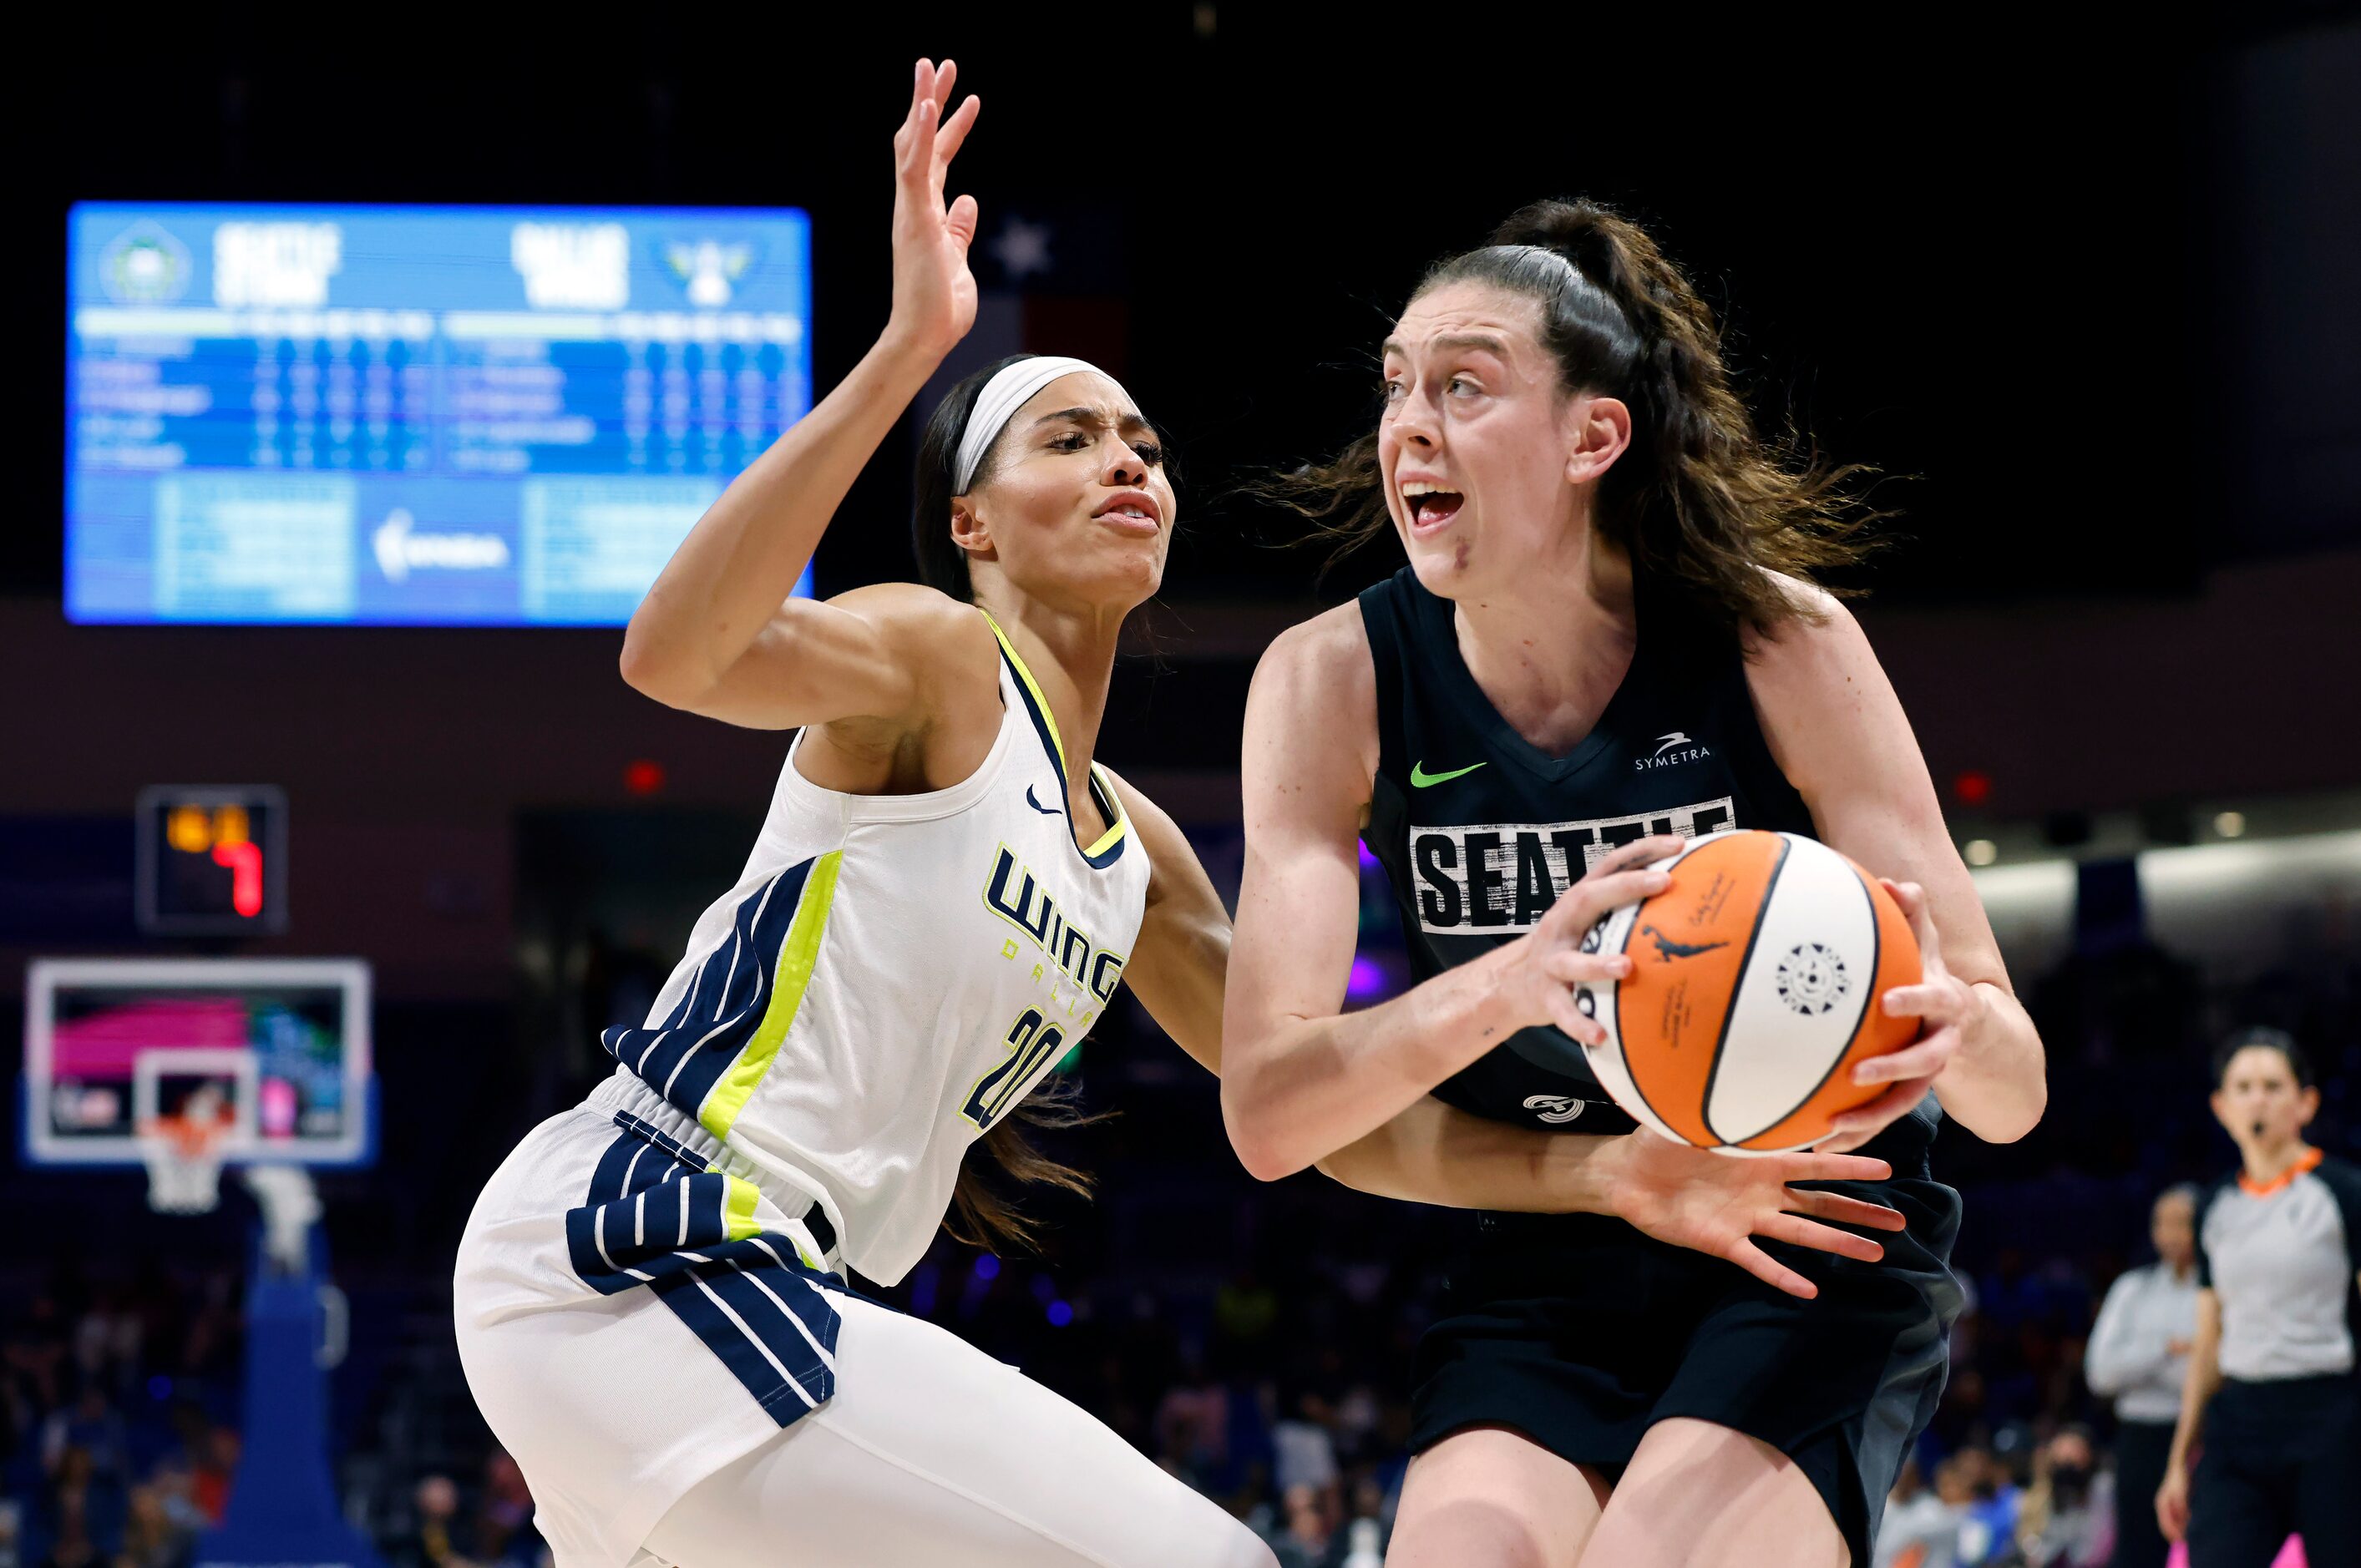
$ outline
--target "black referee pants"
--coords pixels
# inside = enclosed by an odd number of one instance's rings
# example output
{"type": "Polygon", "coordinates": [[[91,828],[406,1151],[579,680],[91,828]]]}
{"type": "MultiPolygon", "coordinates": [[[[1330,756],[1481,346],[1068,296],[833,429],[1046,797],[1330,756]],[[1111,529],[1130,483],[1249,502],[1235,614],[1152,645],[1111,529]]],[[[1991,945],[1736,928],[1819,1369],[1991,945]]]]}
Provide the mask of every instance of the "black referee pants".
{"type": "Polygon", "coordinates": [[[2189,1541],[2191,1568],[2268,1568],[2290,1532],[2302,1535],[2308,1562],[2319,1568],[2361,1564],[2361,1383],[2351,1376],[2266,1382],[2226,1380],[2207,1410],[2202,1448],[2192,1480],[2189,1541]]]}
{"type": "Polygon", "coordinates": [[[2123,1421],[2118,1430],[2115,1444],[2115,1486],[2116,1543],[2110,1568],[2164,1568],[2169,1550],[2157,1521],[2155,1500],[2165,1474],[2174,1430],[2173,1423],[2123,1421]]]}

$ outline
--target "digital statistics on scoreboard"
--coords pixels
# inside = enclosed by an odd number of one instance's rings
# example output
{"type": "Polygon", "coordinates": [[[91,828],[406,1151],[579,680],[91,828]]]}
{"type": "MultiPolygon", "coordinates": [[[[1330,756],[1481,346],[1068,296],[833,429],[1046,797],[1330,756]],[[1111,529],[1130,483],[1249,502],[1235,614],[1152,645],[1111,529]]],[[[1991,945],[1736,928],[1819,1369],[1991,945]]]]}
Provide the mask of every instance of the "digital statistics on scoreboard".
{"type": "Polygon", "coordinates": [[[76,622],[621,624],[687,530],[727,484],[810,407],[809,222],[800,210],[452,208],[81,203],[70,221],[66,612],[76,622]]]}

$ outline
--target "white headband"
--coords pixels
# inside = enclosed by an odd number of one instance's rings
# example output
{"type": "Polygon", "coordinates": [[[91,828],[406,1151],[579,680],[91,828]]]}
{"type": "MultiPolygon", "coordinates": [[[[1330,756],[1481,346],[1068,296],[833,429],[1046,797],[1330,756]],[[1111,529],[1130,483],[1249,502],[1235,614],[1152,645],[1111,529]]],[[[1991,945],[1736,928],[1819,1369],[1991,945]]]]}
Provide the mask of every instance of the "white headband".
{"type": "Polygon", "coordinates": [[[1042,356],[1019,359],[1004,367],[985,383],[974,403],[955,455],[952,493],[962,496],[968,491],[983,456],[1007,422],[1025,403],[1054,380],[1075,372],[1090,372],[1115,379],[1087,361],[1070,357],[1042,356]]]}

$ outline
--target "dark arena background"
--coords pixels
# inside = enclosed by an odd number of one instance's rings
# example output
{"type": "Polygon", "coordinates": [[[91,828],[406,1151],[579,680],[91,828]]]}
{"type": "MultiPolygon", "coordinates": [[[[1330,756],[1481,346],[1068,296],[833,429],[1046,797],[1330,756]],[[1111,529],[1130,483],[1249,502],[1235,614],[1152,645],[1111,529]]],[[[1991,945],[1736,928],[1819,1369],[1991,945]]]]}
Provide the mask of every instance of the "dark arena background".
{"type": "MultiPolygon", "coordinates": [[[[366,964],[376,1114],[368,1159],[317,1171],[333,1311],[322,1431],[340,1516],[396,1568],[542,1563],[529,1491],[473,1409],[451,1336],[451,1258],[475,1194],[517,1138],[611,1069],[598,1031],[642,1016],[702,906],[738,874],[786,740],[664,709],[617,678],[618,625],[214,624],[69,616],[68,471],[77,462],[66,245],[78,202],[799,209],[809,215],[808,396],[835,385],[885,319],[890,138],[918,54],[953,55],[985,109],[951,185],[979,197],[980,324],[937,384],[1016,348],[1087,356],[1119,376],[1174,438],[1182,513],[1165,586],[1117,670],[1099,754],[1180,818],[1228,897],[1239,872],[1238,720],[1254,661],[1276,632],[1396,568],[1391,539],[1331,567],[1233,483],[1334,449],[1373,415],[1376,343],[1422,269],[1539,195],[1591,194],[1643,219],[1707,290],[1758,414],[1880,471],[1890,546],[1848,587],[1903,700],[2050,1060],[2047,1118],[2006,1147],[1947,1128],[1935,1168],[1966,1195],[1955,1265],[1971,1297],[1917,1472],[1957,1530],[1905,1563],[2104,1563],[2104,1540],[2030,1541],[2017,1500],[2098,1509],[2047,1486],[2059,1433],[2090,1432],[2105,1473],[2114,1418],[2083,1379],[2083,1347],[2111,1280],[2149,1260],[2147,1212],[2163,1189],[2236,1168],[2206,1105],[2208,1052],[2234,1026],[2277,1025],[2310,1048],[2325,1092],[2312,1141],[2361,1159],[2361,22],[2335,5],[2213,6],[2182,18],[1945,7],[1863,20],[1340,9],[1151,3],[1115,6],[383,10],[80,13],[13,49],[7,289],[20,345],[1,384],[19,480],[0,542],[0,1059],[16,1069],[35,959],[335,958],[366,964]],[[143,856],[204,850],[189,821],[262,848],[272,929],[142,918],[143,856]],[[239,829],[170,813],[196,785],[246,785],[239,829]]],[[[1301,1176],[1257,1184],[1230,1153],[1214,1085],[1125,1000],[1065,1069],[1105,1119],[1055,1146],[1099,1178],[1096,1200],[1027,1199],[1051,1220],[1044,1256],[994,1256],[944,1239],[887,1299],[1022,1366],[1266,1533],[1287,1563],[1373,1566],[1403,1470],[1411,1353],[1467,1222],[1301,1176]]],[[[185,1568],[290,1409],[254,1402],[256,1200],[232,1173],[209,1214],[151,1212],[141,1169],[36,1160],[27,1133],[53,1109],[25,1076],[0,1176],[0,1566],[185,1568]]],[[[815,563],[820,594],[909,574],[909,420],[857,483],[815,563]]],[[[1368,871],[1356,994],[1386,995],[1407,976],[1390,898],[1368,871]]]]}

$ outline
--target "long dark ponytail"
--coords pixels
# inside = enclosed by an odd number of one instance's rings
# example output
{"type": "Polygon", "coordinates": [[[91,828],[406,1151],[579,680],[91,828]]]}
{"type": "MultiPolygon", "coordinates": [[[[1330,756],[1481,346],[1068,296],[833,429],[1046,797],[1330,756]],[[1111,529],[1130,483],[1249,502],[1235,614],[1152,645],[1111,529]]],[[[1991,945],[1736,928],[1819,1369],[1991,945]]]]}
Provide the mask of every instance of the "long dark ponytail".
{"type": "MultiPolygon", "coordinates": [[[[1722,624],[1769,630],[1809,611],[1779,587],[1770,572],[1805,578],[1855,564],[1872,545],[1863,531],[1877,519],[1850,494],[1850,482],[1872,471],[1861,465],[1830,466],[1799,455],[1793,437],[1764,438],[1732,386],[1711,313],[1686,279],[1643,229],[1599,203],[1544,200],[1521,210],[1499,227],[1487,246],[1442,260],[1426,272],[1412,298],[1451,282],[1481,281],[1533,300],[1542,307],[1543,344],[1559,362],[1563,389],[1618,396],[1632,411],[1631,444],[1600,481],[1595,525],[1643,572],[1669,585],[1722,624]]],[[[1309,517],[1318,533],[1349,551],[1389,528],[1375,433],[1357,440],[1333,460],[1266,479],[1251,492],[1309,517]]]]}
{"type": "MultiPolygon", "coordinates": [[[[995,1122],[971,1149],[957,1179],[945,1226],[959,1240],[995,1252],[1034,1249],[1038,1242],[1038,1223],[1020,1212],[1003,1183],[1054,1188],[1086,1197],[1093,1188],[1091,1176],[1042,1152],[1027,1137],[1026,1127],[1061,1131],[1101,1119],[1082,1110],[1073,1084],[1040,1089],[995,1122]]],[[[983,386],[1003,368],[1030,355],[1006,356],[961,379],[939,403],[923,429],[914,479],[913,544],[920,581],[962,602],[974,602],[967,556],[950,533],[957,451],[983,386]]],[[[969,489],[989,478],[995,452],[987,450],[969,489]]]]}

